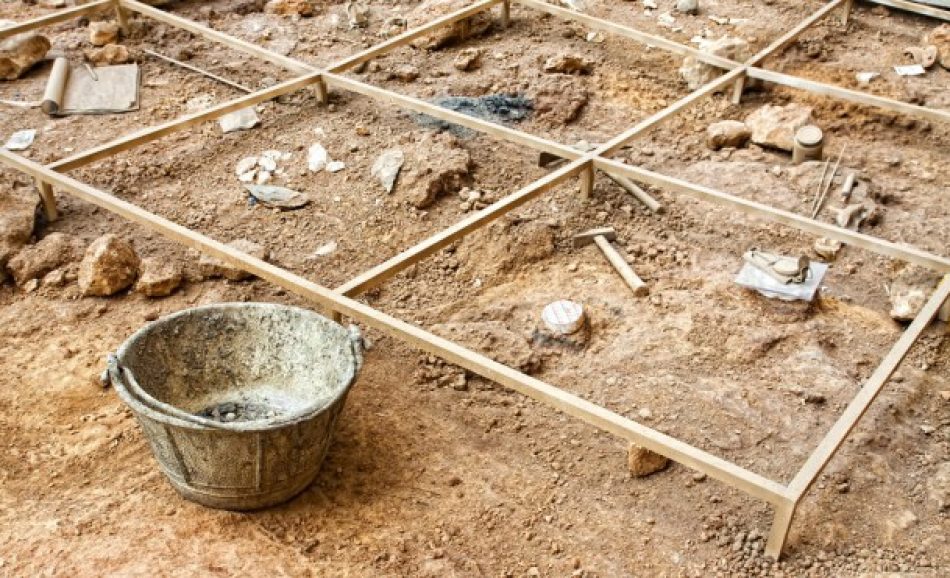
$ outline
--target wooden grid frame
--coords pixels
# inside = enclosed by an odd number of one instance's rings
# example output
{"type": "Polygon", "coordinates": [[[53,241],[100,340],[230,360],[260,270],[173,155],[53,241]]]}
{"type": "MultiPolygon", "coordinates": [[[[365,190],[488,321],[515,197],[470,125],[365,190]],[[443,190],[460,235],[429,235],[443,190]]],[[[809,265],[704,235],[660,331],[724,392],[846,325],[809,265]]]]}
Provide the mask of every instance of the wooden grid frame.
{"type": "MultiPolygon", "coordinates": [[[[845,24],[855,0],[832,0],[745,63],[720,58],[654,35],[537,0],[481,0],[323,68],[284,56],[134,0],[97,0],[40,17],[0,31],[0,39],[86,14],[112,9],[120,26],[125,30],[130,12],[158,20],[282,67],[301,76],[157,126],[146,128],[44,166],[7,150],[0,150],[0,162],[34,178],[48,220],[58,218],[53,187],[160,233],[171,240],[220,259],[318,304],[338,320],[344,315],[616,435],[704,473],[773,505],[774,517],[766,548],[767,555],[779,558],[798,504],[950,295],[950,259],[912,247],[852,231],[609,158],[616,150],[703,98],[733,85],[733,98],[739,101],[745,78],[755,78],[813,93],[935,121],[950,122],[950,111],[926,108],[768,70],[756,66],[794,41],[806,29],[840,7],[845,24]],[[590,195],[595,170],[681,193],[944,273],[944,279],[788,485],[777,482],[622,416],[355,300],[360,294],[569,179],[579,177],[582,195],[590,195]],[[569,163],[332,290],[182,226],[71,177],[66,172],[223,115],[309,86],[324,104],[330,87],[357,93],[567,159],[569,163]],[[508,25],[512,3],[703,61],[726,70],[724,74],[662,110],[646,118],[592,152],[583,153],[560,143],[441,108],[432,104],[342,76],[345,71],[435,30],[498,7],[501,25],[508,25]]],[[[869,0],[877,3],[950,21],[950,12],[901,0],[869,0]]]]}

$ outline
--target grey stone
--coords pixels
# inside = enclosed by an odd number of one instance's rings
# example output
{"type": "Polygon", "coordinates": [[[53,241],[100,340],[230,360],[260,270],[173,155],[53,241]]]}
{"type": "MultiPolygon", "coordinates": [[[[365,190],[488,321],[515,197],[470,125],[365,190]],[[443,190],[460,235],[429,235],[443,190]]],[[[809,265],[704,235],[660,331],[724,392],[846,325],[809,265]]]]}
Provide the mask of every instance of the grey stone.
{"type": "Polygon", "coordinates": [[[405,161],[405,156],[402,150],[397,148],[385,150],[376,160],[371,169],[371,173],[382,185],[386,190],[387,193],[391,193],[402,166],[405,161]]]}

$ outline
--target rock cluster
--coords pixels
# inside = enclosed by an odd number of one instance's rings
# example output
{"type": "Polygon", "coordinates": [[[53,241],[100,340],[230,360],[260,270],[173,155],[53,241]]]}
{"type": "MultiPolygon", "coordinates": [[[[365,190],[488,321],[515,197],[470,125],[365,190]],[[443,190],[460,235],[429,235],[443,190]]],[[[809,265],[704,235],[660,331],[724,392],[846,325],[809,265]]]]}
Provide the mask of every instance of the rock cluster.
{"type": "Polygon", "coordinates": [[[397,194],[418,209],[425,209],[434,203],[440,195],[455,193],[466,184],[472,164],[470,153],[449,133],[427,134],[414,147],[410,154],[410,159],[402,173],[397,194]]]}
{"type": "Polygon", "coordinates": [[[750,114],[745,123],[751,130],[751,139],[754,143],[764,146],[789,151],[793,150],[795,133],[799,128],[814,123],[812,116],[812,107],[792,103],[785,106],[765,105],[750,114]]]}

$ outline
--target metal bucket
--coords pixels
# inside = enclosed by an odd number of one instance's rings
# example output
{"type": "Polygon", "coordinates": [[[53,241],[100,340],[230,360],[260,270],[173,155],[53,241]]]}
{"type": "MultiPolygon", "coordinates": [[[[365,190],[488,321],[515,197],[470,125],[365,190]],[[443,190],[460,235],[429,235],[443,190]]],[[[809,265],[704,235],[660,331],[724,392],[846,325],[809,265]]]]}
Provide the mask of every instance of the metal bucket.
{"type": "Polygon", "coordinates": [[[289,500],[307,487],[318,473],[336,422],[362,363],[361,342],[355,328],[347,329],[309,310],[272,304],[234,303],[188,309],[150,323],[126,340],[109,362],[109,379],[123,401],[132,408],[144,431],[156,458],[172,485],[186,498],[210,507],[240,510],[263,508],[289,500]]]}

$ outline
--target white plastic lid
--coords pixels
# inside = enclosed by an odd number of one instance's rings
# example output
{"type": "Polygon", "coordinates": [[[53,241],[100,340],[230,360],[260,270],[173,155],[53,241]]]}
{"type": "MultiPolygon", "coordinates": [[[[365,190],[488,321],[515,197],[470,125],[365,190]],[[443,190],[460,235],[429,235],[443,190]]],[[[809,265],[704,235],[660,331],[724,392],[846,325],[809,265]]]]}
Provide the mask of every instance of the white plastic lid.
{"type": "Polygon", "coordinates": [[[583,327],[586,317],[583,305],[569,300],[561,300],[548,304],[543,310],[541,316],[543,321],[550,330],[558,334],[564,335],[574,333],[583,327]]]}

